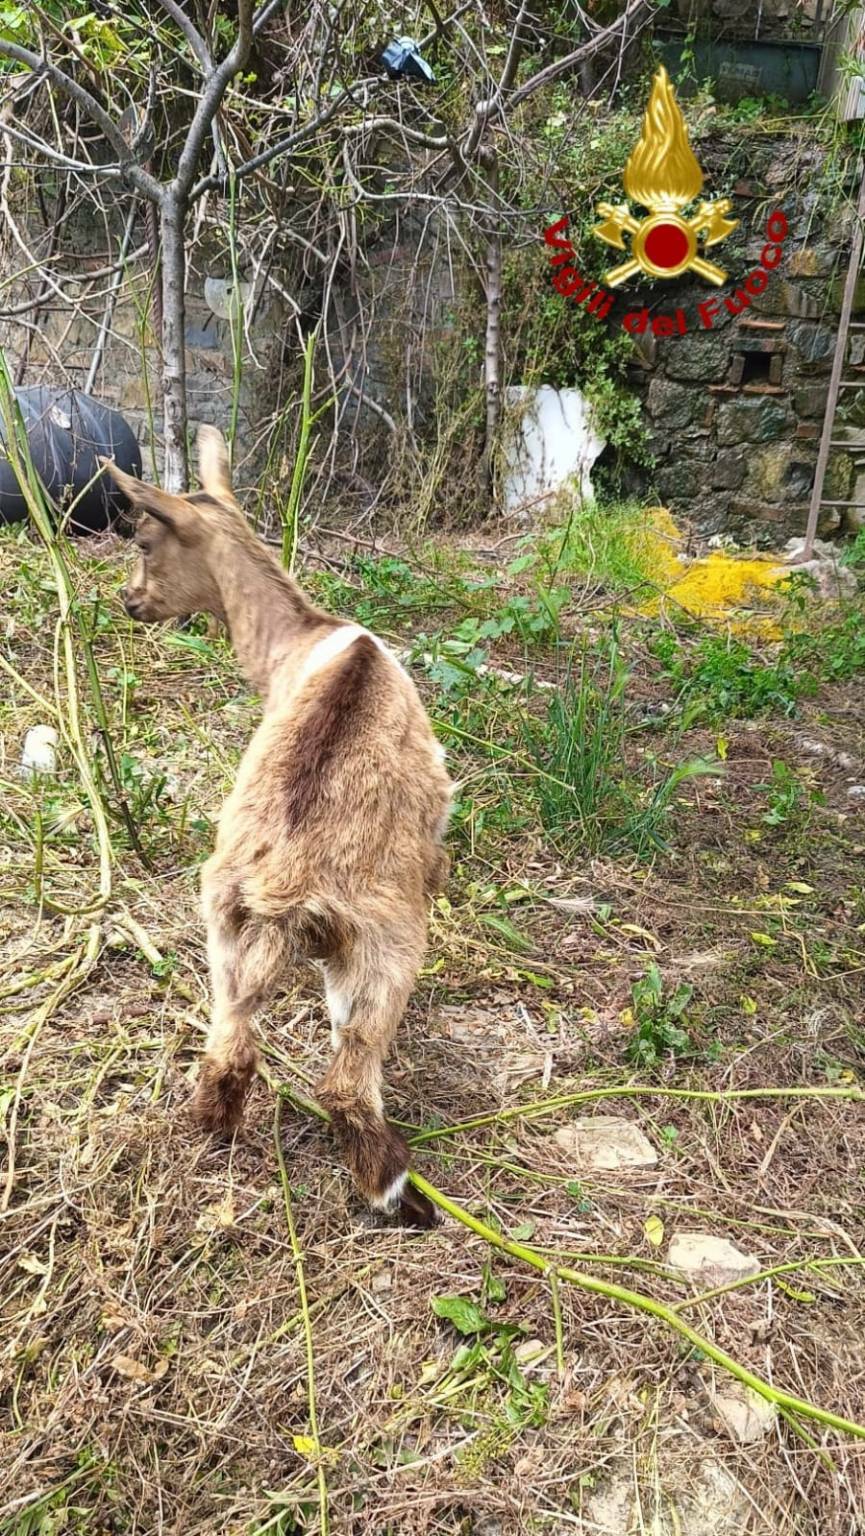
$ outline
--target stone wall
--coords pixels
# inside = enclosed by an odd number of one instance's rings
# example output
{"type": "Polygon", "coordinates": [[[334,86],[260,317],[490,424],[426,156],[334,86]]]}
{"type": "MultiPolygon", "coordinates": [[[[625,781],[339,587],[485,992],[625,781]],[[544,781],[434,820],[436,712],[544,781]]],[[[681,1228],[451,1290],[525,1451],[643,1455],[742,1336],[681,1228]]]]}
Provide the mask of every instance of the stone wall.
{"type": "MultiPolygon", "coordinates": [[[[450,262],[425,220],[405,218],[389,239],[383,232],[352,281],[342,270],[333,282],[326,334],[320,337],[316,355],[316,384],[324,392],[329,375],[336,379],[339,399],[337,477],[357,483],[373,501],[384,452],[405,417],[412,430],[435,429],[436,343],[451,332],[455,299],[450,262]]],[[[223,241],[209,240],[205,231],[190,257],[186,297],[186,360],[190,431],[204,421],[228,431],[234,418],[235,374],[238,370],[235,471],[242,489],[258,484],[264,464],[288,477],[296,434],[303,356],[295,309],[304,335],[319,318],[322,286],[277,266],[254,288],[252,272],[240,272],[240,300],[231,298],[231,272],[223,241]]],[[[67,239],[76,249],[66,262],[60,290],[34,311],[22,308],[39,280],[18,279],[6,291],[7,313],[0,307],[0,339],[17,383],[84,388],[106,311],[106,238],[93,220],[81,219],[67,239]]],[[[140,259],[129,267],[116,298],[91,394],[122,412],[141,442],[145,475],[161,467],[160,347],[153,326],[148,262],[140,259]]],[[[21,254],[14,249],[0,260],[0,272],[7,276],[21,269],[21,254]]],[[[119,216],[112,231],[116,251],[123,225],[119,216]]],[[[144,220],[139,216],[135,241],[144,236],[144,220]]],[[[36,249],[44,232],[29,232],[36,249]]]]}
{"type": "MultiPolygon", "coordinates": [[[[641,336],[630,380],[643,400],[656,470],[639,478],[640,491],[655,489],[660,499],[704,534],[726,533],[762,546],[776,545],[804,528],[825,408],[850,237],[849,204],[826,215],[813,191],[775,191],[789,159],[789,145],[781,140],[761,169],[760,179],[742,180],[735,186],[735,213],[742,222],[734,238],[710,253],[730,271],[728,280],[718,292],[698,281],[666,284],[673,293],[657,300],[657,284],[652,291],[653,307],[666,313],[681,305],[688,315],[688,333],[661,340],[641,336]],[[780,206],[789,222],[783,260],[762,294],[752,296],[740,315],[730,315],[722,305],[710,331],[698,328],[699,305],[710,297],[735,296],[764,249],[767,212],[780,206]]],[[[828,500],[865,499],[865,410],[865,326],[853,336],[847,375],[863,385],[843,393],[837,436],[851,445],[832,452],[824,494],[828,500]]],[[[828,508],[820,527],[824,535],[841,528],[845,515],[842,508],[828,508]]],[[[808,156],[813,163],[818,151],[806,150],[798,186],[807,186],[808,156]]],[[[865,287],[858,313],[865,313],[865,287]]]]}
{"type": "MultiPolygon", "coordinates": [[[[86,231],[82,229],[76,280],[62,280],[63,303],[55,293],[44,307],[23,317],[0,314],[0,340],[18,383],[84,388],[106,307],[105,278],[88,281],[88,270],[98,271],[105,263],[105,250],[88,253],[86,231]]],[[[148,315],[150,273],[138,262],[120,288],[91,394],[122,412],[141,442],[146,475],[154,461],[161,466],[161,410],[158,372],[159,350],[148,315]]],[[[187,293],[186,359],[189,414],[192,429],[200,422],[211,422],[226,430],[232,419],[234,352],[231,322],[217,313],[204,295],[208,276],[230,281],[230,275],[201,261],[190,269],[187,293]]],[[[285,327],[280,304],[267,292],[237,329],[240,337],[241,373],[238,394],[238,435],[241,445],[253,445],[277,394],[285,327]]],[[[23,282],[15,287],[13,309],[28,295],[23,282]]]]}
{"type": "Polygon", "coordinates": [[[710,30],[715,35],[723,36],[729,32],[760,39],[775,40],[793,36],[812,37],[819,31],[817,17],[828,11],[831,0],[821,6],[818,0],[676,0],[671,14],[684,25],[710,30]]]}

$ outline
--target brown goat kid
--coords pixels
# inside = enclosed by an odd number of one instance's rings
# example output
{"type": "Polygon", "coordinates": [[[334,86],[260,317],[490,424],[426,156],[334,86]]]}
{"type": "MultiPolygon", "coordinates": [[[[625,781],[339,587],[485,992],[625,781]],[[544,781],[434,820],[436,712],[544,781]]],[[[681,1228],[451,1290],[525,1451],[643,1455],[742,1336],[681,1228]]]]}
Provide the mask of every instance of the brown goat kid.
{"type": "Polygon", "coordinates": [[[200,493],[176,497],[130,477],[103,461],[140,514],[135,536],[140,556],[123,598],[129,615],[146,623],[204,610],[226,623],[241,667],[263,697],[264,713],[221,813],[215,851],[202,870],[202,892],[213,994],[212,1023],[194,1102],[195,1115],[207,1129],[229,1134],[237,1127],[257,1059],[253,1021],[295,963],[311,958],[323,969],[335,1056],[318,1089],[357,1185],[367,1201],[413,1225],[432,1225],[434,1208],[408,1182],[409,1148],[383,1115],[381,1067],[415,982],[425,947],[429,896],[441,885],[448,864],[442,846],[452,787],[416,688],[391,653],[368,631],[317,609],[249,528],[232,494],[225,443],[216,429],[202,427],[199,436],[200,493]]]}

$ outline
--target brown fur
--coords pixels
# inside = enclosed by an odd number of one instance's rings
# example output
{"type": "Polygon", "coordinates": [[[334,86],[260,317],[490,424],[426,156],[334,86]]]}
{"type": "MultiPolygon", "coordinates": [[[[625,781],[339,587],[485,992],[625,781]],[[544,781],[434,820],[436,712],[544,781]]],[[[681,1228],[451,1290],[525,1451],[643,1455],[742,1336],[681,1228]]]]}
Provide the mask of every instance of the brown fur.
{"type": "Polygon", "coordinates": [[[358,1189],[379,1205],[389,1193],[407,1224],[430,1225],[434,1215],[428,1201],[403,1180],[410,1156],[404,1140],[384,1119],[381,1096],[382,1065],[412,990],[425,948],[428,898],[444,881],[448,862],[441,844],[452,789],[416,689],[394,659],[364,632],[339,651],[314,652],[319,641],[338,646],[346,624],[316,608],[250,530],[232,496],[225,449],[219,434],[203,428],[198,442],[203,492],[176,498],[107,467],[142,513],[135,537],[142,553],[124,597],[129,613],[144,623],[204,609],[226,623],[241,664],[263,698],[264,712],[220,817],[216,847],[201,876],[213,992],[212,1026],[195,1099],[195,1114],[205,1126],[228,1134],[237,1126],[257,1059],[252,1020],[297,963],[314,958],[324,970],[336,1040],[335,1054],[319,1089],[358,1189]]]}
{"type": "Polygon", "coordinates": [[[302,761],[292,764],[286,788],[284,811],[288,830],[300,827],[326,792],[328,770],[349,743],[366,713],[367,699],[374,701],[373,683],[377,667],[388,665],[371,638],[363,636],[356,640],[339,665],[332,666],[307,712],[305,724],[302,761]]]}

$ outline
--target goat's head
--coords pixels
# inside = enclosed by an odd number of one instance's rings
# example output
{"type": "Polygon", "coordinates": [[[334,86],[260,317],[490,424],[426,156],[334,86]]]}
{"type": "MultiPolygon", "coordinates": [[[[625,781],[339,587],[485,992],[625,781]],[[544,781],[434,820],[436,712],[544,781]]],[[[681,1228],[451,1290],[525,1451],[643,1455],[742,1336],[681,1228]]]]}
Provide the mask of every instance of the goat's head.
{"type": "Polygon", "coordinates": [[[148,623],[197,612],[209,612],[223,618],[221,592],[209,558],[215,534],[225,526],[225,518],[241,520],[231,489],[226,446],[221,434],[213,427],[201,426],[198,436],[199,475],[205,495],[173,495],[124,473],[106,458],[101,462],[132,504],[138,557],[122,598],[130,617],[148,623]]]}

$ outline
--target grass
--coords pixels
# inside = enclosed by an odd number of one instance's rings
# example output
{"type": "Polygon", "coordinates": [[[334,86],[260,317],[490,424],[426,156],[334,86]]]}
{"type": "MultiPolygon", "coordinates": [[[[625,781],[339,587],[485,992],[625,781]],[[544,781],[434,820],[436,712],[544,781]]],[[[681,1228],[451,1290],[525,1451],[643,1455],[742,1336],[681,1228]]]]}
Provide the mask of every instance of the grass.
{"type": "Polygon", "coordinates": [[[721,773],[723,765],[695,759],[659,771],[655,762],[652,783],[641,784],[628,764],[627,746],[631,728],[626,697],[630,674],[621,653],[617,631],[615,627],[591,651],[585,640],[569,658],[561,685],[550,695],[545,718],[526,717],[523,728],[526,747],[537,771],[536,791],[541,821],[554,844],[566,850],[580,849],[588,853],[633,851],[640,858],[667,847],[665,831],[680,786],[698,776],[721,773]]]}
{"type": "Polygon", "coordinates": [[[856,1527],[865,1514],[862,1461],[833,1420],[865,1420],[858,1341],[865,1326],[865,1291],[858,1256],[856,1167],[865,1155],[861,1112],[862,832],[846,787],[862,756],[856,632],[850,614],[808,612],[809,629],[743,655],[710,631],[619,616],[590,551],[583,572],[546,554],[512,571],[448,544],[378,555],[323,543],[324,571],[302,573],[324,600],[393,634],[425,698],[461,784],[451,836],[453,877],[432,912],[430,951],[388,1072],[388,1109],[414,1143],[418,1175],[449,1215],[432,1236],[418,1241],[363,1217],[328,1139],[306,1110],[329,1051],[316,979],[299,973],[266,1023],[266,1067],[241,1134],[229,1149],[202,1143],[185,1114],[206,1017],[206,966],[195,884],[220,804],[258,714],[225,643],[199,630],[132,627],[116,602],[123,571],[114,549],[64,545],[58,554],[10,528],[0,533],[4,612],[2,734],[0,1117],[7,1143],[8,1208],[3,1217],[0,1533],[159,1533],[440,1532],[481,1535],[487,1515],[520,1536],[578,1522],[600,1526],[603,1497],[636,1487],[645,1524],[672,1515],[688,1529],[706,1465],[724,1490],[725,1536],[748,1527],[747,1488],[792,1536],[856,1527]],[[594,1112],[636,1119],[658,1152],[655,1170],[577,1168],[555,1133],[594,1112]],[[780,1427],[753,1447],[729,1439],[707,1396],[732,1365],[765,1382],[767,1331],[780,1427]],[[694,1228],[729,1238],[758,1259],[761,1274],[732,1290],[687,1282],[666,1264],[669,1239],[694,1228]],[[68,714],[73,699],[91,778],[70,735],[52,778],[23,780],[16,769],[27,727],[68,714]],[[791,646],[807,648],[814,691],[785,688],[791,646]],[[59,586],[68,580],[68,621],[55,646],[59,586]],[[830,1421],[811,1421],[792,1398],[829,1410],[830,1421]],[[111,888],[99,885],[104,836],[107,828],[111,888]],[[805,733],[827,744],[819,759],[800,749],[805,733]],[[104,721],[90,683],[88,649],[96,667],[104,721]],[[272,1093],[280,1088],[276,1151],[272,1093]]]}

